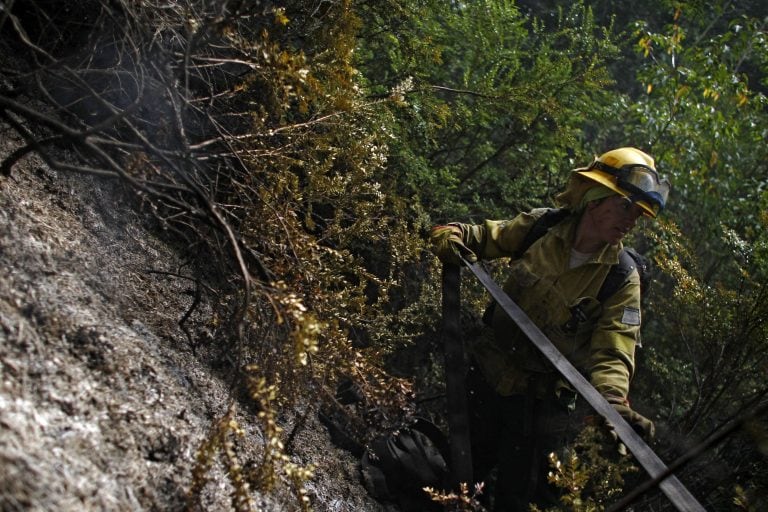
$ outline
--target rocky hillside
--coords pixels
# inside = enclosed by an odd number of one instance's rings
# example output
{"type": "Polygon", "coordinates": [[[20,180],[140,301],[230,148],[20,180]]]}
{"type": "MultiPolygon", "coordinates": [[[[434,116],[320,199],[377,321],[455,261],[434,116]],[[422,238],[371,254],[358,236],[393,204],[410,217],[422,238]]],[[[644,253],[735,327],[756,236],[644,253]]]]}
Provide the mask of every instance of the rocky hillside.
{"type": "MultiPolygon", "coordinates": [[[[207,305],[201,304],[186,318],[194,297],[194,285],[183,277],[189,270],[179,253],[146,228],[138,210],[128,203],[118,183],[54,171],[32,154],[13,167],[9,176],[0,178],[0,365],[2,376],[0,402],[0,511],[126,511],[187,509],[197,451],[231,403],[228,379],[194,357],[185,331],[204,336],[207,305]]],[[[347,452],[336,448],[315,415],[298,409],[279,419],[280,426],[293,437],[287,450],[295,463],[315,466],[315,476],[304,486],[313,511],[382,510],[361,485],[357,461],[347,452]]],[[[230,510],[232,490],[215,460],[197,506],[206,511],[230,510]]],[[[299,503],[288,482],[282,481],[268,497],[254,493],[254,510],[299,510],[299,503]]],[[[236,417],[246,444],[260,450],[263,440],[248,408],[237,408],[236,417]]],[[[22,143],[16,133],[0,124],[0,162],[22,143]]],[[[64,159],[68,148],[58,148],[64,159]]]]}

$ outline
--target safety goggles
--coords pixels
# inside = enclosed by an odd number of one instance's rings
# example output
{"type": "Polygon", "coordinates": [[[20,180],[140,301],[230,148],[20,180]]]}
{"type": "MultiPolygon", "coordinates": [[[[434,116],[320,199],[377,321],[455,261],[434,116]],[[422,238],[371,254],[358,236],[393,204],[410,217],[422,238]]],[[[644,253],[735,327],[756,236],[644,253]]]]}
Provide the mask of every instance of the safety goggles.
{"type": "Polygon", "coordinates": [[[669,180],[660,178],[656,170],[642,164],[630,164],[616,168],[596,160],[590,167],[604,172],[616,177],[617,186],[629,194],[629,199],[634,202],[640,200],[644,201],[653,207],[656,213],[665,207],[671,186],[669,180]]]}

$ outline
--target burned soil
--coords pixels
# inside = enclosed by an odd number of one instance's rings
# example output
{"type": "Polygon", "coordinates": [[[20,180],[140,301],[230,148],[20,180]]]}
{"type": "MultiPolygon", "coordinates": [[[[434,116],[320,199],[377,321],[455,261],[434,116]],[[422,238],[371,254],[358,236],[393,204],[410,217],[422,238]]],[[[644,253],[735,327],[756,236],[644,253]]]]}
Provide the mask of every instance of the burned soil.
{"type": "MultiPolygon", "coordinates": [[[[189,280],[177,277],[191,272],[180,248],[169,245],[162,233],[146,225],[141,211],[117,183],[51,169],[34,154],[14,166],[9,177],[0,177],[0,361],[2,380],[0,391],[0,511],[73,511],[184,510],[190,505],[187,498],[197,449],[232,401],[226,376],[190,349],[188,331],[204,337],[209,307],[199,304],[183,325],[179,323],[189,311],[194,294],[189,280]]],[[[385,510],[370,497],[361,483],[358,459],[333,445],[314,411],[293,410],[279,419],[284,430],[293,434],[290,456],[296,463],[315,466],[315,477],[305,485],[314,511],[385,510]]],[[[215,463],[202,493],[202,510],[230,510],[232,489],[215,463]]],[[[257,510],[299,510],[297,499],[286,482],[268,495],[253,494],[257,510]]],[[[246,406],[237,416],[246,441],[257,452],[263,443],[261,430],[246,406]]],[[[0,126],[0,161],[23,143],[8,126],[0,126]]]]}

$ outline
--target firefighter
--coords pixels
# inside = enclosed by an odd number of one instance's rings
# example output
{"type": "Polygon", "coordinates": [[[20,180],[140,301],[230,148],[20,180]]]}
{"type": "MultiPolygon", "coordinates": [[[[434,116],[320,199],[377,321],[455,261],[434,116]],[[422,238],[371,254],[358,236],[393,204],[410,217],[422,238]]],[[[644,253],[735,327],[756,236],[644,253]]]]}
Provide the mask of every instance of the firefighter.
{"type": "MultiPolygon", "coordinates": [[[[665,207],[671,184],[657,174],[653,158],[637,148],[625,147],[605,152],[586,167],[572,170],[567,187],[555,200],[567,211],[565,217],[519,254],[527,234],[547,209],[535,209],[504,221],[487,220],[477,225],[453,223],[431,229],[432,250],[443,262],[460,263],[459,254],[469,261],[507,257],[512,258],[504,290],[530,317],[568,359],[638,432],[650,439],[654,432],[654,423],[631,408],[628,399],[641,327],[640,276],[635,269],[617,291],[601,301],[596,299],[611,267],[618,263],[623,239],[642,216],[653,218],[665,207]]],[[[467,380],[471,418],[473,470],[477,482],[486,479],[493,466],[497,468],[494,496],[494,511],[527,511],[529,502],[551,507],[558,500],[546,479],[548,454],[565,445],[588,413],[584,404],[500,308],[493,308],[487,316],[493,334],[475,339],[469,348],[471,365],[467,380]]]]}

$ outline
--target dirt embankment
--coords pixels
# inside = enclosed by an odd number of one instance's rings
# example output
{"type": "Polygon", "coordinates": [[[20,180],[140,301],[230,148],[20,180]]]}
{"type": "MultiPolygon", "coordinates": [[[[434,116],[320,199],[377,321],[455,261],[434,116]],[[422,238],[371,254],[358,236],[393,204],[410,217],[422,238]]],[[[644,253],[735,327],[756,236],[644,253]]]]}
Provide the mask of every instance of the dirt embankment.
{"type": "MultiPolygon", "coordinates": [[[[137,211],[121,199],[120,186],[86,176],[54,172],[33,154],[14,167],[10,177],[0,177],[0,370],[0,510],[73,511],[183,510],[196,450],[213,422],[223,414],[229,402],[227,383],[194,357],[179,322],[192,302],[191,282],[173,276],[186,267],[181,255],[144,227],[137,211]]],[[[358,465],[349,453],[333,447],[325,430],[312,414],[293,442],[295,462],[317,466],[316,477],[307,486],[314,511],[382,511],[360,484],[358,465]]],[[[202,496],[204,510],[229,510],[229,487],[216,466],[202,496]]],[[[254,499],[259,510],[298,510],[294,497],[285,489],[254,499]]],[[[22,143],[7,126],[0,125],[0,161],[22,143]]],[[[239,419],[256,451],[262,442],[258,428],[247,416],[239,419]]],[[[197,308],[189,323],[193,329],[205,329],[206,305],[197,308]]]]}

